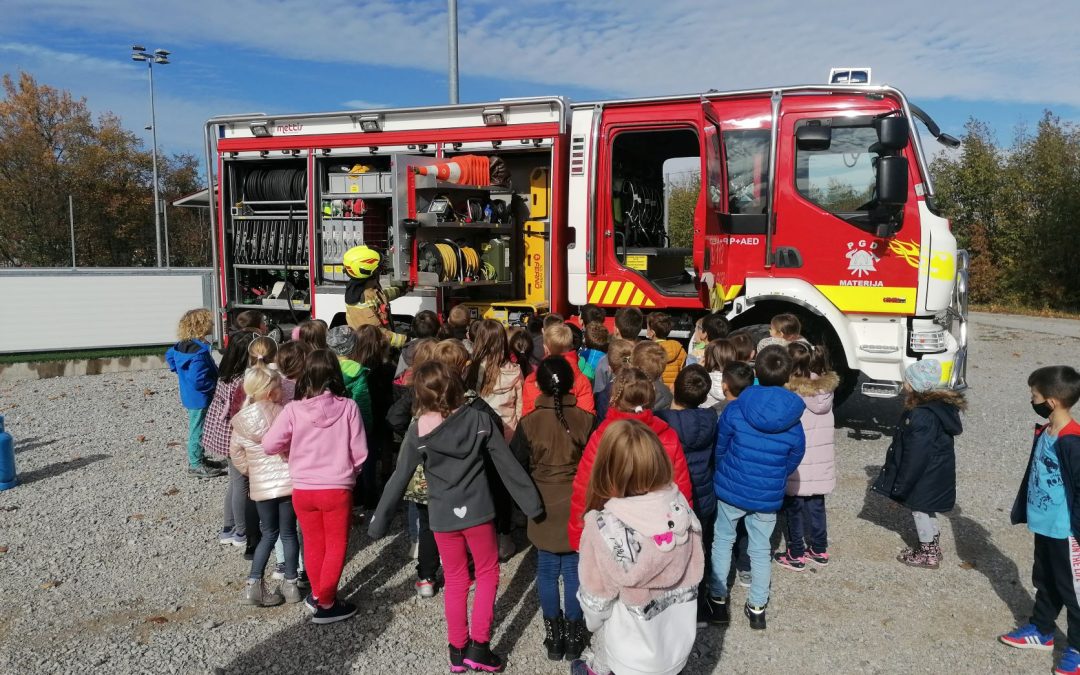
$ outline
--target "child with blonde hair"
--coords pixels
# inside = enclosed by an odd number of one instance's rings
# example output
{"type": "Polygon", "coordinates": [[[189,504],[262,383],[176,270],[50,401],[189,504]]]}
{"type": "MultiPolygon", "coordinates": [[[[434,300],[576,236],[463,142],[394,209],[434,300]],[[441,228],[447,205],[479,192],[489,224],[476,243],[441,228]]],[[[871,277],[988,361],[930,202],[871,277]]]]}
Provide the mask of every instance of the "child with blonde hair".
{"type": "Polygon", "coordinates": [[[589,630],[593,632],[593,655],[588,661],[573,661],[571,668],[572,675],[643,674],[675,675],[684,669],[696,636],[697,587],[703,576],[704,564],[700,524],[688,502],[673,481],[673,466],[655,434],[642,422],[621,419],[610,426],[599,444],[586,495],[587,511],[581,540],[578,595],[589,630]]]}
{"type": "MultiPolygon", "coordinates": [[[[571,393],[576,397],[578,407],[590,413],[595,413],[595,403],[592,384],[579,368],[577,352],[573,348],[573,336],[569,327],[560,320],[544,328],[543,337],[545,356],[564,356],[574,373],[574,381],[571,393]]],[[[525,381],[523,389],[523,397],[522,416],[534,411],[536,400],[540,393],[536,380],[536,376],[533,372],[525,381]]]]}
{"type": "Polygon", "coordinates": [[[300,602],[303,598],[298,586],[299,548],[296,518],[292,503],[292,485],[288,465],[281,455],[269,455],[264,450],[261,441],[281,411],[281,374],[261,363],[248,369],[244,377],[245,406],[232,418],[233,432],[229,454],[238,471],[248,477],[250,498],[254,501],[259,515],[261,538],[256,548],[241,600],[243,604],[267,607],[287,602],[300,602]],[[279,537],[284,551],[284,579],[279,590],[269,591],[264,580],[265,567],[279,537]]]}
{"type": "Polygon", "coordinates": [[[178,342],[166,352],[166,361],[171,371],[176,373],[179,383],[181,403],[188,410],[188,442],[187,446],[188,474],[200,478],[208,478],[224,475],[222,464],[206,460],[201,441],[206,418],[217,384],[218,369],[211,354],[211,345],[204,340],[213,330],[211,311],[204,308],[189,310],[181,317],[177,332],[178,342]]]}
{"type": "Polygon", "coordinates": [[[664,349],[659,343],[651,341],[641,341],[634,345],[631,360],[632,365],[647,374],[654,383],[655,395],[653,406],[653,410],[665,410],[670,408],[673,398],[673,394],[663,378],[668,362],[668,355],[664,349]]]}

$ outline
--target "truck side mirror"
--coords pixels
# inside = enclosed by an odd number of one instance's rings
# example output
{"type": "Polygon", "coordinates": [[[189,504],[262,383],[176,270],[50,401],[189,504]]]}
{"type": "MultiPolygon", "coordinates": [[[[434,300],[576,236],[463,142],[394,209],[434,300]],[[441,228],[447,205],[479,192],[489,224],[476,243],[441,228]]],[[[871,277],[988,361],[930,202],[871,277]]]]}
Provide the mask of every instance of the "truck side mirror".
{"type": "Polygon", "coordinates": [[[831,144],[831,126],[810,123],[799,127],[796,131],[796,138],[798,150],[803,151],[819,151],[828,150],[831,144]]]}
{"type": "Polygon", "coordinates": [[[877,159],[876,192],[877,201],[880,206],[895,209],[902,208],[906,203],[908,196],[908,162],[906,158],[899,156],[885,156],[877,159]]]}
{"type": "Polygon", "coordinates": [[[873,121],[873,125],[877,133],[878,141],[873,150],[877,152],[897,152],[908,146],[910,130],[907,118],[898,116],[878,118],[873,121]]]}

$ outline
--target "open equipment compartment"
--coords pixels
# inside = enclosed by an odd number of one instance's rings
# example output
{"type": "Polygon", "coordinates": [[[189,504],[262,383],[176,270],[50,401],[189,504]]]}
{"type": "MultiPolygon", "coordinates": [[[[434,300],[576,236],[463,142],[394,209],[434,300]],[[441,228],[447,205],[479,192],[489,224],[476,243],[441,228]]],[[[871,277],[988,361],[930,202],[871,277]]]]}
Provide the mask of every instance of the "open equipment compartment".
{"type": "Polygon", "coordinates": [[[279,159],[263,155],[256,158],[231,158],[224,161],[224,258],[229,301],[226,310],[230,321],[237,312],[249,309],[263,310],[278,324],[295,324],[310,317],[311,308],[309,263],[307,158],[298,152],[279,159]]]}

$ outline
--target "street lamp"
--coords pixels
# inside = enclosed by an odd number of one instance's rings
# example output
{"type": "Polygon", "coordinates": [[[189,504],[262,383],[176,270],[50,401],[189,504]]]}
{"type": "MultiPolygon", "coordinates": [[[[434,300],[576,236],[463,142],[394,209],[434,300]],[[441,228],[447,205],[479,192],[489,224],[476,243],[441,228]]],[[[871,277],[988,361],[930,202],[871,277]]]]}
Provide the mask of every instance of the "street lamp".
{"type": "MultiPolygon", "coordinates": [[[[157,156],[156,119],[152,68],[153,64],[166,65],[170,63],[168,59],[170,52],[163,49],[157,49],[150,53],[142,45],[133,45],[131,57],[134,61],[147,63],[150,89],[152,145],[153,189],[157,266],[162,267],[162,248],[161,205],[159,195],[159,185],[157,156]]],[[[168,264],[168,234],[166,230],[165,234],[166,258],[166,264],[168,264]]]]}

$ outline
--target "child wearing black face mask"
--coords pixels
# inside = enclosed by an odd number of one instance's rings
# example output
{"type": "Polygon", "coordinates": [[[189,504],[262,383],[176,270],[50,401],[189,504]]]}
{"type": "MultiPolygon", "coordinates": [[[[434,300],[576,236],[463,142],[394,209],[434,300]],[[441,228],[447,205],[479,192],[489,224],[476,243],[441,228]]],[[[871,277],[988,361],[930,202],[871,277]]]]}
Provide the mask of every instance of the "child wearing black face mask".
{"type": "Polygon", "coordinates": [[[953,510],[956,491],[954,437],[963,433],[960,412],[967,407],[962,393],[941,388],[942,368],[938,361],[924,359],[915,363],[905,371],[905,410],[899,421],[883,467],[872,489],[911,509],[919,540],[918,547],[904,549],[896,559],[909,566],[926,569],[938,569],[943,558],[940,546],[940,532],[936,514],[953,510]]]}
{"type": "Polygon", "coordinates": [[[1032,409],[1048,422],[1035,428],[1035,438],[1026,472],[1011,513],[1012,523],[1026,523],[1034,535],[1034,559],[1032,577],[1036,590],[1034,609],[1029,623],[999,637],[999,641],[1009,646],[1052,651],[1056,619],[1062,607],[1066,608],[1068,621],[1067,644],[1054,673],[1080,673],[1080,596],[1074,580],[1080,577],[1080,565],[1076,553],[1080,548],[1077,542],[1080,525],[1080,425],[1070,416],[1070,410],[1080,398],[1080,373],[1067,365],[1039,368],[1029,376],[1032,409]]]}

